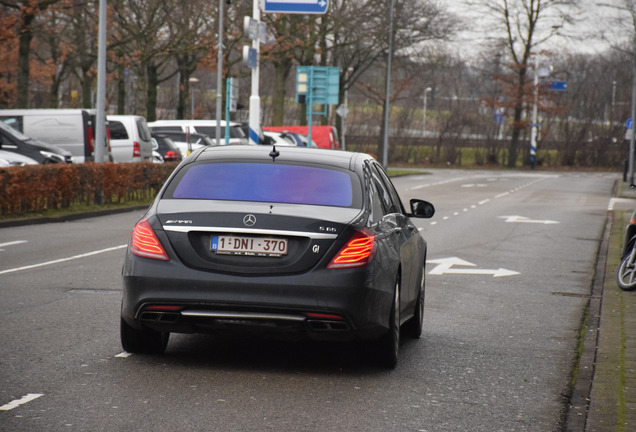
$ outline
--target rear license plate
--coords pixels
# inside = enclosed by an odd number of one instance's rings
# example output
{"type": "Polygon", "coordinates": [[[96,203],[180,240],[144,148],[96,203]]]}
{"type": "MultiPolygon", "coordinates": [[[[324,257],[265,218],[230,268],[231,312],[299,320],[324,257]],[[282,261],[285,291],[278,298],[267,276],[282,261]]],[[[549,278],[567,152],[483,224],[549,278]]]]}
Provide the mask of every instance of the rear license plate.
{"type": "Polygon", "coordinates": [[[279,257],[287,254],[288,244],[288,240],[279,238],[251,237],[224,235],[212,235],[210,250],[218,254],[244,255],[251,256],[258,256],[279,257]]]}

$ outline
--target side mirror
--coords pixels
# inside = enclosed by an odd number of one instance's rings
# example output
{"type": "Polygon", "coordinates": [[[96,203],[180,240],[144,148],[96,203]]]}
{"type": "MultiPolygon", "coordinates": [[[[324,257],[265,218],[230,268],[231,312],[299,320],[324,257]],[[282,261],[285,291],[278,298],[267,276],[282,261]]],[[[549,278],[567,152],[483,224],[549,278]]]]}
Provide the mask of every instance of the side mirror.
{"type": "Polygon", "coordinates": [[[410,216],[418,218],[431,218],[435,214],[435,210],[434,205],[426,201],[418,199],[411,199],[410,202],[411,212],[410,216]]]}

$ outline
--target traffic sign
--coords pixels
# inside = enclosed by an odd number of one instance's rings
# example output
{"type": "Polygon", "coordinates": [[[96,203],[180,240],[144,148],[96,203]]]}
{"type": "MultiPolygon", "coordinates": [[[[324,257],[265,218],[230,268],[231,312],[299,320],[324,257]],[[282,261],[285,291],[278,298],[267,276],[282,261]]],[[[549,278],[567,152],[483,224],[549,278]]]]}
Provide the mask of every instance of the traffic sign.
{"type": "Polygon", "coordinates": [[[626,128],[629,130],[632,130],[633,128],[633,119],[631,117],[627,120],[626,124],[626,128]]]}
{"type": "Polygon", "coordinates": [[[336,110],[336,112],[340,117],[344,118],[348,115],[349,111],[348,107],[344,105],[340,105],[336,110]]]}
{"type": "Polygon", "coordinates": [[[261,10],[266,13],[314,14],[324,14],[328,7],[328,0],[261,0],[261,10]]]}
{"type": "Polygon", "coordinates": [[[566,91],[567,89],[567,81],[552,81],[550,85],[550,90],[557,91],[566,91]]]}

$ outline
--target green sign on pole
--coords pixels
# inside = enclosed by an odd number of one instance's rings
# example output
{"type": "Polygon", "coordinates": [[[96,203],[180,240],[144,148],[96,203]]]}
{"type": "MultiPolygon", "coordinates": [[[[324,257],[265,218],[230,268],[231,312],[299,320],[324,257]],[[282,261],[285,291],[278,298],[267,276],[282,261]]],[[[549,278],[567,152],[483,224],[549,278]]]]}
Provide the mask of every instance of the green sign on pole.
{"type": "Polygon", "coordinates": [[[304,66],[298,66],[296,74],[296,99],[297,103],[305,103],[306,105],[308,124],[308,136],[311,141],[312,116],[316,114],[327,115],[327,105],[337,105],[339,102],[339,78],[340,72],[338,67],[304,66]],[[319,111],[314,111],[314,105],[318,105],[323,108],[319,111]]]}

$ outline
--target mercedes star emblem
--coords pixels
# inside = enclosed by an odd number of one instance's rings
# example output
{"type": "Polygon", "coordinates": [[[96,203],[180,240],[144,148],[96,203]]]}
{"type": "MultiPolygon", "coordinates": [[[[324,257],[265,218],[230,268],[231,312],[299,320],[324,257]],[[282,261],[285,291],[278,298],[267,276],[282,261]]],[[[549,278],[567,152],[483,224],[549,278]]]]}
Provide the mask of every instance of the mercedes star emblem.
{"type": "Polygon", "coordinates": [[[244,216],[243,221],[244,225],[249,227],[253,226],[256,222],[256,217],[252,214],[248,214],[244,216]]]}

